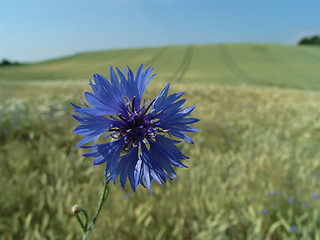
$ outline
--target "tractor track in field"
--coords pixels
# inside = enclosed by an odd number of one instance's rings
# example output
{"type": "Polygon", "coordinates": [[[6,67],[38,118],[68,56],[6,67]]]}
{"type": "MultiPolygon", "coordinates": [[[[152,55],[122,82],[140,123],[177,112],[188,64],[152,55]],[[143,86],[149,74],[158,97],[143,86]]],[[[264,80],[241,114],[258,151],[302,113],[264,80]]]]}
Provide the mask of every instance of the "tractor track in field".
{"type": "Polygon", "coordinates": [[[146,65],[153,65],[154,61],[155,61],[161,57],[170,47],[169,46],[167,47],[163,47],[158,50],[151,58],[146,61],[146,65]]]}
{"type": "Polygon", "coordinates": [[[188,70],[190,65],[192,61],[193,56],[194,46],[190,45],[190,46],[186,48],[184,56],[180,66],[178,68],[175,73],[174,73],[171,78],[173,82],[174,81],[180,82],[183,78],[188,70]]]}
{"type": "Polygon", "coordinates": [[[234,60],[227,49],[224,45],[220,45],[219,47],[221,54],[225,61],[226,65],[232,73],[236,76],[236,80],[241,83],[246,83],[247,81],[245,80],[249,80],[251,82],[256,82],[258,81],[244,71],[239,68],[239,67],[234,60]],[[240,75],[240,80],[239,78],[240,75]]]}
{"type": "MultiPolygon", "coordinates": [[[[285,61],[281,60],[279,56],[280,56],[279,52],[277,52],[273,51],[272,55],[269,50],[267,54],[263,54],[263,57],[273,64],[276,67],[282,66],[282,68],[285,72],[292,73],[302,78],[310,78],[310,76],[300,71],[295,68],[290,67],[290,65],[285,61]]],[[[294,56],[293,54],[289,53],[285,53],[285,55],[290,56],[288,55],[294,56]]],[[[306,56],[309,57],[309,56],[310,55],[306,56]]],[[[295,59],[297,58],[296,56],[295,59]]]]}
{"type": "Polygon", "coordinates": [[[315,60],[319,61],[320,64],[320,58],[315,56],[312,54],[308,52],[309,53],[307,53],[300,48],[300,50],[298,47],[298,51],[301,53],[303,53],[303,55],[304,55],[311,59],[315,59],[315,60]]]}

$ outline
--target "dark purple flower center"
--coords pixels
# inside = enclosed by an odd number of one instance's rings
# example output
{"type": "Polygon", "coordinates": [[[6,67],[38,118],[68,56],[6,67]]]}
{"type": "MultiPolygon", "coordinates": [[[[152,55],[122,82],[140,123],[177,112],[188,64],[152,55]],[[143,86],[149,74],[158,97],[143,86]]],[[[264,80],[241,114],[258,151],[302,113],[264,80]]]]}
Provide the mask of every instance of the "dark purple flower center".
{"type": "Polygon", "coordinates": [[[119,137],[124,137],[124,138],[126,142],[130,147],[131,144],[134,148],[137,144],[137,143],[147,137],[154,137],[155,135],[154,123],[149,120],[143,112],[141,113],[133,112],[126,121],[124,125],[120,127],[119,131],[120,133],[119,137]]]}
{"type": "Polygon", "coordinates": [[[151,103],[147,106],[144,105],[142,108],[135,109],[135,96],[131,102],[131,106],[128,106],[127,111],[127,117],[123,117],[120,113],[118,116],[119,119],[122,120],[122,125],[116,128],[112,128],[108,130],[116,133],[111,135],[117,139],[122,138],[126,141],[122,151],[128,151],[134,147],[138,146],[139,142],[149,138],[155,138],[157,132],[167,133],[170,130],[165,130],[155,129],[155,124],[152,119],[154,119],[163,112],[162,110],[150,116],[147,112],[148,112],[152,104],[154,103],[155,99],[151,101],[151,103]]]}

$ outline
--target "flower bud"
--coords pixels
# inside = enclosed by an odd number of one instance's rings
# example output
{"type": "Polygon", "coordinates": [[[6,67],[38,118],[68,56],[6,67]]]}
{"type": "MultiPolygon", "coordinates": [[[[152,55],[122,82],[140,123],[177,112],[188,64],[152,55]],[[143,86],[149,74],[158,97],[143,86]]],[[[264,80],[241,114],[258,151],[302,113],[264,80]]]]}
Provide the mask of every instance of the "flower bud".
{"type": "Polygon", "coordinates": [[[82,209],[80,206],[76,205],[74,205],[71,209],[72,214],[74,214],[75,215],[80,213],[82,209]]]}

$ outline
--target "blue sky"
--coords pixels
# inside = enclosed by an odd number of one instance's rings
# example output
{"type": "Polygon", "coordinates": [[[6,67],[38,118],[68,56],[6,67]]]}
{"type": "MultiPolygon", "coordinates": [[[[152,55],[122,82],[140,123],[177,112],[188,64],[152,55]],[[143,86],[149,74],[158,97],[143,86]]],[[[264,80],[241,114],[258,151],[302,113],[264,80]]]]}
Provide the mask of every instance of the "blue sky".
{"type": "Polygon", "coordinates": [[[286,0],[270,0],[266,1],[258,0],[183,0],[58,0],[0,0],[0,58],[6,58],[13,61],[35,61],[73,54],[78,52],[107,49],[171,45],[186,44],[245,42],[273,43],[282,44],[296,44],[301,37],[320,34],[320,0],[286,0]]]}

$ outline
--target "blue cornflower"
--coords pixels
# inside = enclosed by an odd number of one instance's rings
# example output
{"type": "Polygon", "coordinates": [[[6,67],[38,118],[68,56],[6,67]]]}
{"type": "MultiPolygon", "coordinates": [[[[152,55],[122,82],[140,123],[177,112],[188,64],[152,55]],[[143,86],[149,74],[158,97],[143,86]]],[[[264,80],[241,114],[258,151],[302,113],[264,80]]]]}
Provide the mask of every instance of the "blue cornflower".
{"type": "Polygon", "coordinates": [[[317,193],[312,193],[311,196],[311,198],[316,199],[320,198],[319,197],[319,194],[317,193]]]}
{"type": "Polygon", "coordinates": [[[281,192],[278,190],[274,190],[273,193],[275,195],[279,195],[281,192]]]}
{"type": "Polygon", "coordinates": [[[290,204],[294,204],[295,203],[295,199],[293,198],[289,198],[288,201],[290,204]]]}
{"type": "Polygon", "coordinates": [[[130,198],[131,195],[130,192],[127,192],[125,195],[126,200],[127,199],[130,198]]]}
{"type": "Polygon", "coordinates": [[[297,227],[295,226],[291,226],[290,228],[290,232],[296,232],[297,231],[297,227]]]}
{"type": "Polygon", "coordinates": [[[170,83],[151,101],[141,100],[148,84],[155,74],[150,76],[152,69],[151,67],[143,71],[143,65],[140,65],[135,77],[129,67],[125,78],[126,69],[122,72],[116,67],[120,81],[112,67],[110,67],[110,81],[98,73],[93,75],[94,83],[90,82],[93,92],[85,92],[85,97],[90,106],[83,101],[85,107],[80,107],[72,104],[79,115],[74,115],[81,125],[74,130],[76,134],[84,136],[77,146],[93,150],[92,152],[86,153],[82,156],[89,157],[95,157],[94,165],[106,163],[106,181],[113,180],[114,184],[117,176],[120,176],[121,188],[125,187],[127,177],[134,192],[139,183],[150,190],[153,179],[160,184],[177,177],[172,167],[187,167],[180,161],[189,158],[182,154],[175,144],[180,143],[176,139],[181,139],[193,144],[193,140],[185,132],[198,132],[196,128],[188,126],[200,120],[195,118],[186,118],[193,110],[195,106],[182,109],[185,99],[177,100],[182,96],[183,92],[168,95],[170,83]],[[96,144],[97,140],[106,133],[110,133],[104,139],[112,139],[100,144],[96,144]],[[82,146],[90,141],[94,141],[94,146],[82,146]]]}
{"type": "Polygon", "coordinates": [[[263,216],[264,214],[265,216],[268,212],[268,210],[264,209],[262,211],[263,216]]]}

